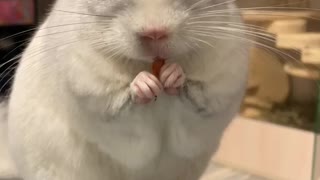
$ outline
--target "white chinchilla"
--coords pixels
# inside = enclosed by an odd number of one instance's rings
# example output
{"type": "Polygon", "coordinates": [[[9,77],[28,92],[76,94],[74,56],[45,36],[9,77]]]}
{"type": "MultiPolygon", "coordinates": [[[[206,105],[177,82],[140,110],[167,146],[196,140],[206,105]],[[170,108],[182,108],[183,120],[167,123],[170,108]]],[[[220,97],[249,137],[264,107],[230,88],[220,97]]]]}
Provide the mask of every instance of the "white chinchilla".
{"type": "Polygon", "coordinates": [[[57,0],[47,17],[24,52],[16,73],[8,107],[9,135],[10,149],[18,170],[25,180],[196,180],[200,178],[212,156],[218,148],[221,137],[225,129],[238,111],[246,88],[248,64],[248,52],[250,45],[243,40],[247,37],[236,31],[232,31],[232,25],[244,27],[237,8],[231,1],[221,0],[57,0]],[[155,58],[167,59],[161,70],[159,79],[151,73],[151,66],[155,58]]]}

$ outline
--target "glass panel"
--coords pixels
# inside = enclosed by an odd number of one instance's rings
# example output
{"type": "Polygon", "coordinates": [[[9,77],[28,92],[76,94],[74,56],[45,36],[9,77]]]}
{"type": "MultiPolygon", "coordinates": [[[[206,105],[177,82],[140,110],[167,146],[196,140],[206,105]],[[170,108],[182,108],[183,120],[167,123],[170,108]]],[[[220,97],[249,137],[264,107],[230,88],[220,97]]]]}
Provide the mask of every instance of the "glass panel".
{"type": "Polygon", "coordinates": [[[244,9],[242,13],[246,23],[250,25],[250,33],[259,31],[259,37],[251,38],[264,46],[257,46],[251,49],[249,82],[247,93],[240,114],[244,118],[242,127],[238,122],[232,125],[233,141],[240,140],[247,145],[238,144],[230,149],[234,148],[244,152],[230,154],[237,158],[227,158],[231,165],[265,176],[272,179],[301,179],[310,180],[312,175],[320,180],[320,140],[319,133],[314,136],[316,124],[320,125],[320,116],[316,119],[318,102],[317,82],[314,80],[319,78],[318,69],[314,69],[309,66],[319,59],[312,57],[305,57],[314,51],[307,40],[302,42],[303,37],[311,32],[320,33],[319,22],[313,17],[319,17],[319,12],[305,11],[307,7],[320,8],[303,0],[237,0],[244,9]],[[246,7],[266,7],[270,8],[250,8],[246,7]],[[317,77],[311,76],[318,73],[317,77]],[[300,43],[294,39],[300,39],[300,43]],[[264,29],[260,31],[257,27],[264,29]],[[249,118],[253,123],[248,122],[249,118]],[[314,153],[314,156],[309,155],[314,153]]]}

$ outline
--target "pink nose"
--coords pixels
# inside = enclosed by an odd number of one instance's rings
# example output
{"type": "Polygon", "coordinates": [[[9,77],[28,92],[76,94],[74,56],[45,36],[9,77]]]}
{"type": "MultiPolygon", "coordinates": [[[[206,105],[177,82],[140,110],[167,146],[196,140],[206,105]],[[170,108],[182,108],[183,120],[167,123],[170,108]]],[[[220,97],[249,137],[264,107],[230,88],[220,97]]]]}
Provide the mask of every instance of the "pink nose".
{"type": "Polygon", "coordinates": [[[164,40],[168,38],[168,31],[163,28],[156,28],[154,29],[147,29],[140,33],[139,36],[140,34],[141,39],[146,40],[164,40]]]}

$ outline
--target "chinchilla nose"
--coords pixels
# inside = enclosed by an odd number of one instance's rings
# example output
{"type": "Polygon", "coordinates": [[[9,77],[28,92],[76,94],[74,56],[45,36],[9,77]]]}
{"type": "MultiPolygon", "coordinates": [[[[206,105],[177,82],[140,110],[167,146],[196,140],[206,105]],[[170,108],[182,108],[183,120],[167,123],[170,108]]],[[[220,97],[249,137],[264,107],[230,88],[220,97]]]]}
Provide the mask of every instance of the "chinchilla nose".
{"type": "Polygon", "coordinates": [[[165,27],[158,27],[160,28],[155,28],[145,29],[139,33],[138,34],[139,37],[141,41],[165,41],[167,38],[168,40],[169,34],[165,27]]]}

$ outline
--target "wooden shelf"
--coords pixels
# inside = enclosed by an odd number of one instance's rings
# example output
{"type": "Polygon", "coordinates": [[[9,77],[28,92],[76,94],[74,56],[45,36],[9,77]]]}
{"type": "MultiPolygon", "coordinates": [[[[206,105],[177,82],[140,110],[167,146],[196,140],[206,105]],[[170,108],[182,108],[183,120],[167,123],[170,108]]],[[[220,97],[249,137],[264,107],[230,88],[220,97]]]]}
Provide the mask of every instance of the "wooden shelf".
{"type": "Polygon", "coordinates": [[[243,17],[246,22],[267,22],[279,20],[298,19],[319,19],[320,17],[320,13],[316,11],[294,10],[296,11],[290,10],[266,10],[260,9],[262,10],[245,10],[241,13],[243,17]]]}
{"type": "Polygon", "coordinates": [[[320,47],[307,47],[302,50],[302,55],[301,59],[303,63],[309,64],[313,64],[319,66],[320,64],[320,47]]]}
{"type": "Polygon", "coordinates": [[[281,34],[277,35],[277,44],[276,44],[278,48],[289,49],[296,49],[303,50],[304,48],[311,47],[320,47],[320,33],[298,33],[296,34],[281,34]]]}
{"type": "Polygon", "coordinates": [[[267,31],[274,34],[282,34],[287,33],[285,34],[299,33],[303,33],[307,31],[307,23],[308,21],[304,19],[288,19],[284,20],[279,20],[273,21],[265,25],[266,31],[267,31]]]}
{"type": "Polygon", "coordinates": [[[319,80],[320,78],[320,73],[319,69],[304,67],[305,66],[300,66],[294,65],[289,63],[284,66],[285,73],[286,72],[291,75],[297,77],[305,79],[314,80],[319,80]]]}

